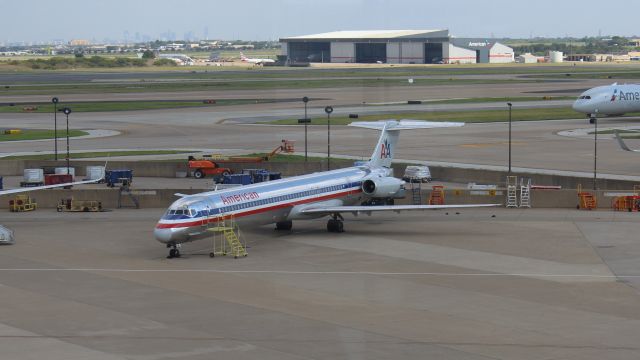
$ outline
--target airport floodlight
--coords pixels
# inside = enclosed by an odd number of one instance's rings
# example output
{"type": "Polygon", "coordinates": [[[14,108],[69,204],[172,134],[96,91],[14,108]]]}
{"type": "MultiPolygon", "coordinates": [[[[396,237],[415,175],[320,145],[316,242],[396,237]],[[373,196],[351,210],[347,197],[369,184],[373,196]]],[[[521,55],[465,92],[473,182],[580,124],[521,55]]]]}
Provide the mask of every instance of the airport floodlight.
{"type": "Polygon", "coordinates": [[[306,96],[305,95],[302,99],[302,100],[304,104],[304,112],[305,140],[305,162],[307,162],[308,158],[308,150],[307,141],[308,135],[307,137],[308,131],[307,126],[310,121],[310,120],[307,115],[307,104],[309,100],[310,99],[306,96]]]}
{"type": "Polygon", "coordinates": [[[67,150],[66,158],[67,176],[69,173],[69,165],[70,167],[69,160],[69,131],[69,115],[72,111],[70,108],[66,107],[63,110],[63,112],[66,116],[66,150],[67,150]]]}
{"type": "Polygon", "coordinates": [[[54,112],[53,110],[54,116],[54,158],[57,162],[58,158],[58,151],[57,146],[58,142],[57,129],[57,105],[59,101],[58,97],[53,97],[51,101],[52,101],[54,108],[54,112]]]}
{"type": "Polygon", "coordinates": [[[512,103],[508,102],[507,104],[509,109],[508,121],[509,125],[508,136],[508,173],[511,174],[512,170],[512,155],[511,151],[512,145],[512,103]]]}
{"type": "Polygon", "coordinates": [[[331,170],[330,163],[330,116],[333,111],[333,107],[331,106],[327,106],[323,109],[327,115],[327,170],[331,170]]]}
{"type": "Polygon", "coordinates": [[[594,160],[593,181],[593,191],[597,190],[597,184],[596,186],[597,178],[597,147],[598,127],[598,123],[597,119],[598,109],[595,109],[595,111],[592,118],[590,119],[593,121],[594,127],[594,160]]]}

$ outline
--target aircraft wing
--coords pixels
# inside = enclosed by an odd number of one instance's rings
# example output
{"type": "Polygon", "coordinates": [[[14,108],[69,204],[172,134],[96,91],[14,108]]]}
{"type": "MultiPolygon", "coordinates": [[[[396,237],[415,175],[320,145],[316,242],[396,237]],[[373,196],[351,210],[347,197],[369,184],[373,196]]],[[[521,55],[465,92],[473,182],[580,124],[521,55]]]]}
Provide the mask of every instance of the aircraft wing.
{"type": "Polygon", "coordinates": [[[640,150],[637,150],[631,149],[626,145],[622,139],[622,138],[617,130],[614,131],[615,135],[615,136],[621,148],[626,151],[636,152],[640,152],[640,150]]]}
{"type": "Polygon", "coordinates": [[[466,204],[462,205],[393,205],[371,206],[330,206],[324,207],[320,206],[307,208],[300,211],[303,214],[324,214],[347,213],[349,212],[354,213],[366,213],[386,211],[392,211],[396,212],[405,211],[444,209],[466,208],[487,207],[492,207],[501,206],[504,204],[466,204]]]}
{"type": "Polygon", "coordinates": [[[32,187],[20,188],[5,190],[0,190],[0,196],[3,195],[33,191],[45,189],[55,188],[69,186],[85,184],[94,183],[104,180],[102,178],[100,179],[89,180],[74,182],[57,184],[53,185],[48,185],[32,187]]]}

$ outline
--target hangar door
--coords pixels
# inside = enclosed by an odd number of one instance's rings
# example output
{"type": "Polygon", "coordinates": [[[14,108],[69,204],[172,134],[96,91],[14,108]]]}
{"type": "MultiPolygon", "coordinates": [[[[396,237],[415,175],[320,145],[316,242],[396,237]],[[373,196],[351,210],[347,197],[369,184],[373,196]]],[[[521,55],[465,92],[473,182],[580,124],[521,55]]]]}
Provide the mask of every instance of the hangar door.
{"type": "Polygon", "coordinates": [[[297,62],[331,62],[330,43],[328,42],[290,42],[288,45],[288,50],[289,60],[297,62]]]}
{"type": "Polygon", "coordinates": [[[387,63],[387,48],[386,43],[356,43],[356,63],[373,63],[380,62],[387,63]]]}
{"type": "Polygon", "coordinates": [[[425,43],[425,49],[424,53],[425,55],[425,59],[424,64],[433,64],[440,63],[443,59],[443,43],[425,43]]]}

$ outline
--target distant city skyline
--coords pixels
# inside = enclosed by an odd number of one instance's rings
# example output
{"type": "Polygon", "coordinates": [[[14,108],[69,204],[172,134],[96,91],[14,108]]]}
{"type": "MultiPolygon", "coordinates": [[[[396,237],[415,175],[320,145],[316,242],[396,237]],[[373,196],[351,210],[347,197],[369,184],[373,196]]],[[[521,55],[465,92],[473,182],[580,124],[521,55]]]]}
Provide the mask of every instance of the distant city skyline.
{"type": "Polygon", "coordinates": [[[321,2],[305,0],[271,0],[267,1],[245,0],[241,2],[193,0],[166,3],[148,0],[93,2],[77,0],[61,0],[54,2],[39,0],[25,0],[20,2],[9,2],[3,6],[4,13],[17,16],[6,16],[0,24],[0,43],[38,43],[67,42],[73,39],[85,39],[95,43],[126,42],[144,42],[158,40],[196,40],[213,39],[267,41],[292,36],[340,30],[405,29],[449,29],[452,35],[462,37],[528,38],[533,37],[568,37],[581,38],[587,36],[609,35],[632,36],[639,33],[635,25],[635,18],[640,9],[640,3],[625,2],[624,8],[603,5],[595,0],[571,1],[539,0],[530,4],[504,0],[485,1],[459,0],[447,3],[416,0],[325,0],[321,2]]]}

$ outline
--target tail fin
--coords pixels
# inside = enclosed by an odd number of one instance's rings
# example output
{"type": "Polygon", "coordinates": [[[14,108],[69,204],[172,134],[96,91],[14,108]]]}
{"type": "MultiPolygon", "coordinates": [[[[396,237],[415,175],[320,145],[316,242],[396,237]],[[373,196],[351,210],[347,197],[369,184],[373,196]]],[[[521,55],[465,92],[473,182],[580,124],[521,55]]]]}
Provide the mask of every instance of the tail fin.
{"type": "Polygon", "coordinates": [[[442,122],[433,122],[414,120],[385,120],[387,121],[365,122],[354,122],[348,125],[352,126],[379,130],[383,131],[382,132],[375,149],[369,161],[369,167],[390,167],[393,160],[394,154],[398,140],[399,134],[399,130],[406,130],[451,127],[459,127],[464,125],[464,123],[442,122]]]}

